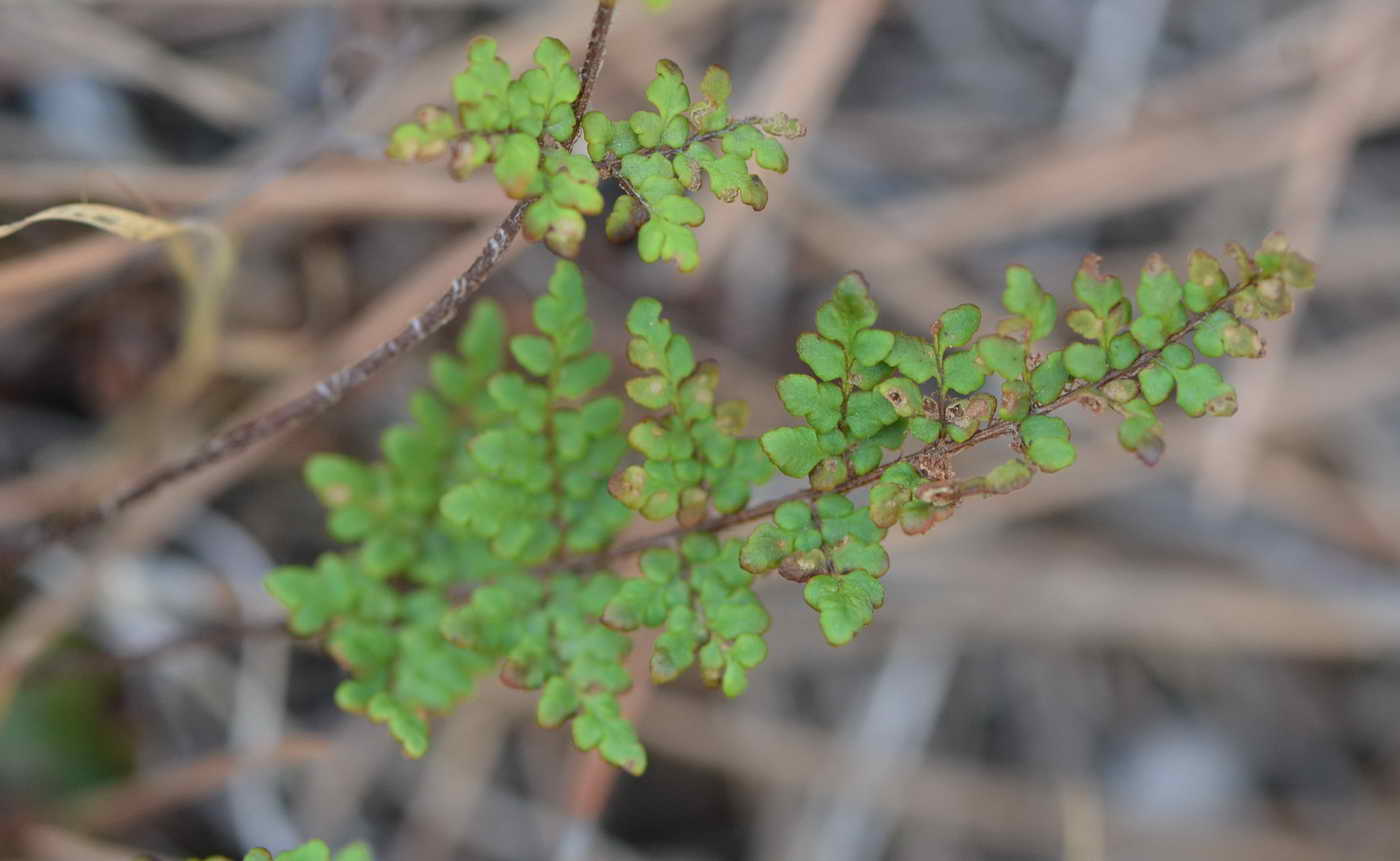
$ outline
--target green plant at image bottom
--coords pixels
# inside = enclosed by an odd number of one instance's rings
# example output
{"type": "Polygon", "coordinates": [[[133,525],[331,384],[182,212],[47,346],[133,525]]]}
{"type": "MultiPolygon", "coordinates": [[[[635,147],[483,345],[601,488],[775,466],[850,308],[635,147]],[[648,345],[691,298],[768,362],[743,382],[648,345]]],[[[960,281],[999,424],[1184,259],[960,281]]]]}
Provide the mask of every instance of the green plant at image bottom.
{"type": "MultiPolygon", "coordinates": [[[[320,840],[311,840],[294,849],[274,854],[265,849],[259,848],[251,850],[244,855],[242,861],[373,861],[374,856],[369,847],[363,843],[351,844],[336,852],[332,853],[327,844],[320,840]]],[[[232,861],[224,856],[210,856],[203,861],[232,861]]]]}
{"type": "Polygon", "coordinates": [[[1183,279],[1156,254],[1147,260],[1132,296],[1089,255],[1071,285],[1077,304],[1062,317],[1076,338],[1043,346],[1061,318],[1058,303],[1023,266],[1007,269],[1002,318],[983,335],[984,311],[966,304],[940,314],[925,337],[879,328],[877,305],[859,274],[844,276],[795,347],[810,373],[782,376],[776,391],[796,423],[746,437],[747,407],[721,398],[716,363],[697,360],[688,338],[673,331],[656,299],[638,299],[627,316],[628,358],[637,371],[622,387],[644,416],[625,427],[623,401],[598,391],[610,379],[611,361],[590,349],[594,330],[577,266],[561,260],[533,310],[534,332],[507,335],[499,306],[479,300],[458,339],[456,354],[431,360],[432,388],[410,398],[413,423],[386,430],[376,464],[324,453],[306,463],[307,481],[328,509],[328,530],[349,549],[269,573],[266,586],[287,608],[294,633],[318,636],[351,676],[336,691],[339,705],[385,724],[411,757],[427,751],[429,716],[452,710],[490,673],[512,687],[538,691],[537,720],[545,727],[569,724],[575,744],[636,775],[646,767],[646,753],[618,698],[634,684],[625,666],[634,631],[655,629],[649,675],[659,684],[696,668],[705,682],[737,697],[765,657],[769,615],[752,587],[769,571],[800,584],[827,642],[842,646],[868,625],[886,598],[887,530],[921,534],[951,516],[964,499],[1010,493],[1076,462],[1070,427],[1053,412],[1074,402],[1117,418],[1120,444],[1150,466],[1165,452],[1159,410],[1170,398],[1189,416],[1229,416],[1237,409],[1236,391],[1207,359],[1262,356],[1263,341],[1248,320],[1279,317],[1292,309],[1292,290],[1314,286],[1313,265],[1274,234],[1253,255],[1233,244],[1234,280],[1205,252],[1192,253],[1183,279]],[[951,456],[998,437],[1008,439],[1013,457],[984,475],[958,476],[951,456]],[[751,505],[751,497],[777,470],[810,486],[773,502],[751,505]],[[620,548],[616,537],[637,516],[676,524],[661,536],[620,548]],[[639,553],[636,576],[622,577],[611,566],[639,553]],[[743,524],[757,524],[742,538],[729,534],[743,524]]]}

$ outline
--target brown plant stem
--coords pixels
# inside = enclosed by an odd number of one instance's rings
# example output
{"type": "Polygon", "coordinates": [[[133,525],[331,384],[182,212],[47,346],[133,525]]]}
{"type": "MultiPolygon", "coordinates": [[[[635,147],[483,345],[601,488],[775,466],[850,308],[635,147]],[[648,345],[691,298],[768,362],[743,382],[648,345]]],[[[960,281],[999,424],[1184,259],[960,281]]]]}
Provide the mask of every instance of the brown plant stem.
{"type": "Polygon", "coordinates": [[[582,118],[587,112],[590,103],[592,92],[605,57],[607,37],[611,25],[615,0],[599,0],[595,10],[593,25],[590,35],[583,65],[580,72],[580,92],[574,103],[575,128],[564,148],[569,149],[582,132],[582,118]]]}
{"type": "MultiPolygon", "coordinates": [[[[331,408],[394,359],[418,345],[455,318],[484,283],[518,234],[529,201],[518,201],[488,239],[481,253],[449,286],[448,290],[392,337],[355,362],[325,378],[301,396],[214,435],[183,458],[164,464],[97,506],[77,514],[31,525],[20,534],[18,543],[22,554],[107,520],[164,487],[214,463],[233,457],[260,441],[302,425],[331,408]]],[[[573,106],[577,124],[564,148],[569,149],[579,137],[591,94],[606,52],[606,42],[613,15],[614,0],[599,0],[580,77],[581,91],[573,106]]]]}

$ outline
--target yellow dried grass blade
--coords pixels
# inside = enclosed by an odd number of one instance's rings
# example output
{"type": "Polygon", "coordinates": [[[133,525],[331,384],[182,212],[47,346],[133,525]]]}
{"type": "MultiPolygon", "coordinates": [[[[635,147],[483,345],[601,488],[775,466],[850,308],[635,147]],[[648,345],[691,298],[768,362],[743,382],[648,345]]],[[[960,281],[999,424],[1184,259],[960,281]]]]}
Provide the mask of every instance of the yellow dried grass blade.
{"type": "Polygon", "coordinates": [[[137,242],[168,241],[167,254],[186,291],[187,303],[180,348],[174,361],[165,368],[153,387],[156,403],[180,404],[193,396],[216,367],[223,293],[231,277],[236,260],[232,243],[226,233],[212,224],[197,220],[173,221],[102,203],[71,203],[51,207],[0,227],[0,240],[38,222],[64,221],[82,224],[137,242]],[[197,234],[208,242],[205,254],[198,254],[187,240],[187,234],[197,234]]]}
{"type": "Polygon", "coordinates": [[[68,221],[87,225],[135,241],[147,242],[165,239],[187,230],[196,229],[191,224],[168,221],[107,204],[85,203],[74,203],[54,206],[0,227],[0,239],[11,235],[35,223],[45,221],[68,221]]]}

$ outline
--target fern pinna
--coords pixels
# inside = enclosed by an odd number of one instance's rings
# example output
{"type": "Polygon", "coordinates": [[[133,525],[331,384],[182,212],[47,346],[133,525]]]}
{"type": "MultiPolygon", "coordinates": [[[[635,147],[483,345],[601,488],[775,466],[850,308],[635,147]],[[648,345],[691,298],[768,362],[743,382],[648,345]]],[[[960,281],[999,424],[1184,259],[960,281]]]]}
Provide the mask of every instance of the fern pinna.
{"type": "Polygon", "coordinates": [[[798,423],[745,437],[746,405],[722,399],[719,367],[696,359],[688,338],[673,331],[656,299],[639,299],[628,314],[628,397],[648,415],[624,429],[622,399],[599,393],[613,370],[607,356],[590,350],[593,332],[579,268],[562,260],[532,310],[536,332],[507,336],[500,307],[478,300],[452,355],[432,358],[432,388],[411,397],[413,423],[385,431],[382,461],[368,465],[331,453],[308,461],[306,478],[328,509],[331,536],[355,547],[321,557],[314,568],[278,568],[267,579],[298,634],[318,634],[351,675],[336,692],[340,706],[386,723],[411,757],[427,750],[429,718],[469,697],[483,674],[538,693],[537,718],[544,727],[570,722],[575,743],[636,774],[645,767],[645,751],[617,699],[634,683],[624,665],[636,629],[658,629],[649,663],[652,682],[667,682],[696,666],[703,681],[737,697],[765,657],[769,616],[753,586],[768,571],[800,584],[828,643],[844,645],[869,624],[886,597],[886,531],[926,532],[971,497],[1009,493],[1076,461],[1069,426],[1053,412],[1076,401],[1117,417],[1121,445],[1151,465],[1164,454],[1158,409],[1171,397],[1188,416],[1228,416],[1236,410],[1236,391],[1205,358],[1260,356],[1264,344],[1248,320],[1287,313],[1292,290],[1313,286],[1313,267],[1275,234],[1254,255],[1230,246],[1239,274],[1232,282],[1205,252],[1193,253],[1184,281],[1158,256],[1144,266],[1132,301],[1117,277],[1101,275],[1091,255],[1073,280],[1077,305],[1063,317],[1078,337],[1043,353],[1038,347],[1060,320],[1057,301],[1022,267],[1009,267],[1002,299],[1007,315],[981,337],[982,311],[970,304],[946,311],[923,336],[877,328],[877,305],[859,274],[845,276],[795,346],[811,373],[779,378],[777,393],[798,423]],[[1000,436],[1009,439],[1012,457],[984,475],[959,476],[952,456],[1000,436]],[[751,496],[777,470],[811,486],[781,499],[750,506],[751,496]],[[634,516],[677,524],[659,537],[619,548],[615,541],[634,516]],[[619,575],[634,552],[637,572],[619,575]],[[758,521],[745,537],[735,527],[758,521]]]}
{"type": "MultiPolygon", "coordinates": [[[[1011,493],[1077,459],[1068,424],[1053,413],[1074,402],[1117,417],[1119,442],[1149,466],[1165,451],[1158,410],[1171,396],[1189,416],[1234,414],[1237,393],[1206,358],[1262,356],[1263,342],[1248,320],[1288,313],[1294,290],[1313,286],[1313,265],[1274,234],[1253,255],[1232,244],[1233,281],[1208,253],[1193,252],[1182,278],[1158,255],[1145,262],[1133,298],[1088,255],[1072,281],[1076,305],[1065,314],[1025,267],[1008,267],[1001,301],[1007,314],[988,328],[979,307],[967,303],[944,312],[921,334],[878,328],[878,305],[860,274],[845,275],[794,346],[810,372],[777,379],[777,394],[796,423],[746,437],[747,405],[722,398],[721,370],[672,329],[656,299],[639,299],[626,317],[631,375],[620,388],[643,416],[625,425],[629,409],[610,387],[613,360],[595,350],[581,271],[565,258],[533,306],[534,332],[509,335],[500,306],[477,300],[451,354],[431,358],[431,387],[410,398],[411,423],[386,430],[376,464],[324,453],[306,463],[306,479],[328,510],[328,531],[347,549],[269,573],[266,586],[286,606],[294,633],[319,637],[350,675],[336,691],[338,705],[385,724],[410,757],[428,748],[429,720],[469,698],[483,675],[537,693],[537,719],[544,727],[569,723],[575,744],[636,775],[646,767],[646,753],[618,698],[634,684],[626,663],[636,630],[655,629],[649,665],[652,682],[666,683],[695,668],[706,683],[738,697],[766,656],[770,617],[753,586],[768,573],[799,583],[828,643],[846,644],[870,623],[886,597],[886,532],[923,533],[950,517],[965,498],[1011,493]],[[953,456],[998,437],[1008,439],[1012,457],[984,475],[960,476],[953,456]],[[780,471],[809,485],[782,498],[752,503],[754,493],[780,471]],[[617,539],[637,516],[676,526],[623,545],[617,539]],[[1061,318],[1077,338],[1050,341],[1061,318]]],[[[586,108],[585,81],[562,42],[546,38],[533,53],[534,66],[515,78],[489,38],[470,43],[467,68],[451,81],[453,108],[428,106],[392,133],[387,155],[413,161],[443,159],[456,180],[489,164],[526,234],[563,258],[576,256],[590,217],[605,209],[599,183],[615,179],[621,192],[604,222],[609,240],[635,243],[641,259],[695,269],[704,208],[691,194],[707,183],[715,198],[763,210],[769,193],[750,165],[782,173],[789,163],[782,141],[804,133],[790,116],[733,118],[728,73],[711,66],[694,98],[678,65],[663,59],[644,95],[652,107],[617,120],[586,108]]],[[[612,9],[599,6],[602,33],[612,9]]]]}

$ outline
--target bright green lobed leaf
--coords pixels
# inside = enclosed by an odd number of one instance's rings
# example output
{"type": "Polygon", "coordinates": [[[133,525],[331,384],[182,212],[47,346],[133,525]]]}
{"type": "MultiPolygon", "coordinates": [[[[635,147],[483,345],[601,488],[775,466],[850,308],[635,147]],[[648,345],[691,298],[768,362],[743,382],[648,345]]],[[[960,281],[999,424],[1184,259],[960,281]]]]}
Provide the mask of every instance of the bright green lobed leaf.
{"type": "Polygon", "coordinates": [[[1043,438],[1030,443],[1026,447],[1027,454],[1033,462],[1045,472],[1055,472],[1072,465],[1076,459],[1076,451],[1072,444],[1066,440],[1043,438]]]}
{"type": "Polygon", "coordinates": [[[822,383],[810,376],[801,374],[790,374],[780,378],[777,384],[778,394],[788,412],[797,418],[805,418],[817,432],[826,432],[835,428],[840,421],[843,397],[840,388],[830,383],[822,383]]]}
{"type": "Polygon", "coordinates": [[[643,262],[675,261],[680,272],[691,272],[699,265],[698,244],[695,234],[689,227],[657,217],[645,222],[638,232],[638,253],[643,262]]]}
{"type": "Polygon", "coordinates": [[[1172,369],[1181,370],[1188,368],[1194,363],[1194,357],[1190,349],[1181,343],[1172,343],[1163,348],[1160,354],[1160,359],[1165,366],[1172,369]]]}
{"type": "Polygon", "coordinates": [[[1023,378],[1025,374],[1026,349],[1023,343],[1001,336],[986,336],[977,341],[977,354],[982,363],[992,372],[1008,380],[1018,380],[1023,378]]]}
{"type": "Polygon", "coordinates": [[[572,735],[576,746],[581,750],[597,749],[604,760],[636,776],[645,770],[647,761],[646,754],[634,728],[622,715],[616,697],[609,694],[594,694],[584,698],[582,712],[572,723],[572,735]]]}
{"type": "MultiPolygon", "coordinates": [[[[243,861],[332,861],[331,852],[327,844],[320,840],[311,840],[295,848],[274,855],[265,849],[258,848],[251,850],[243,856],[243,861]]],[[[357,841],[344,847],[334,855],[334,861],[373,861],[373,855],[367,844],[357,841]]],[[[204,861],[229,861],[224,856],[211,856],[204,861]]]]}
{"type": "Polygon", "coordinates": [[[306,482],[316,493],[323,505],[333,508],[356,502],[365,502],[374,491],[374,480],[370,470],[363,464],[352,458],[336,454],[317,454],[308,459],[303,471],[306,482]]]}
{"type": "Polygon", "coordinates": [[[290,611],[289,625],[293,633],[305,636],[317,633],[336,618],[348,614],[356,604],[365,586],[363,579],[350,563],[335,554],[323,554],[318,560],[314,570],[299,566],[284,566],[275,569],[265,577],[265,588],[290,611]]]}
{"type": "Polygon", "coordinates": [[[1207,413],[1217,416],[1232,416],[1237,408],[1235,388],[1223,380],[1218,370],[1202,363],[1183,369],[1171,369],[1175,379],[1178,405],[1190,416],[1197,417],[1207,413]]]}
{"type": "Polygon", "coordinates": [[[908,430],[911,435],[925,443],[931,443],[938,439],[942,430],[942,423],[932,418],[924,416],[914,416],[909,419],[908,430]]]}
{"type": "Polygon", "coordinates": [[[1167,327],[1160,317],[1152,317],[1144,316],[1133,320],[1130,330],[1132,337],[1144,348],[1150,350],[1158,350],[1164,346],[1168,334],[1167,327]]]}
{"type": "Polygon", "coordinates": [[[629,360],[639,369],[669,372],[669,365],[665,364],[665,351],[672,337],[670,323],[660,317],[662,306],[658,300],[644,296],[634,302],[627,317],[626,326],[633,339],[629,344],[628,353],[629,360]]]}
{"type": "Polygon", "coordinates": [[[752,125],[746,124],[737,126],[732,133],[722,136],[721,143],[725,156],[736,156],[746,160],[751,157],[763,168],[778,173],[786,172],[788,165],[788,159],[785,149],[778,141],[764,135],[759,129],[752,125]]]}
{"type": "Polygon", "coordinates": [[[816,319],[819,334],[850,349],[858,332],[869,327],[875,322],[878,312],[874,301],[870,299],[868,285],[863,276],[857,272],[851,272],[841,278],[835,288],[833,298],[820,306],[817,312],[816,319]]]}
{"type": "Polygon", "coordinates": [[[1097,255],[1091,254],[1085,256],[1074,278],[1073,291],[1078,299],[1082,302],[1100,319],[1107,318],[1114,306],[1122,300],[1123,294],[1120,280],[1114,276],[1104,276],[1099,269],[1102,258],[1097,255]]]}
{"type": "Polygon", "coordinates": [[[1068,345],[1063,354],[1064,369],[1068,375],[1091,383],[1099,381],[1107,372],[1109,366],[1103,350],[1098,346],[1079,342],[1068,345]]]}
{"type": "Polygon", "coordinates": [[[945,347],[960,347],[965,345],[973,338],[980,327],[982,317],[980,308],[973,304],[965,303],[943,312],[938,319],[938,342],[945,347]]]}
{"type": "Polygon", "coordinates": [[[806,477],[823,457],[823,452],[818,445],[816,431],[809,427],[780,427],[764,433],[759,439],[764,451],[775,466],[785,474],[794,477],[806,477]]]}
{"type": "Polygon", "coordinates": [[[495,162],[495,175],[502,188],[508,196],[514,199],[522,199],[530,195],[540,172],[540,150],[538,142],[531,136],[519,132],[507,136],[502,143],[500,152],[495,162]]]}
{"type": "Polygon", "coordinates": [[[513,356],[527,371],[536,376],[546,376],[555,368],[556,356],[554,345],[548,338],[536,335],[516,335],[511,339],[510,348],[513,356]]]}
{"type": "Polygon", "coordinates": [[[1069,378],[1069,374],[1065,367],[1063,351],[1053,351],[1030,374],[1030,382],[1037,404],[1047,404],[1058,398],[1069,378]]]}
{"type": "Polygon", "coordinates": [[[797,339],[797,354],[812,370],[819,379],[826,381],[837,380],[845,374],[847,366],[847,355],[841,345],[813,333],[804,333],[797,339]]]}
{"type": "Polygon", "coordinates": [[[428,741],[428,724],[422,713],[414,709],[406,707],[385,691],[377,694],[370,700],[367,713],[368,717],[376,723],[383,723],[387,725],[392,736],[399,742],[407,756],[414,759],[420,758],[427,751],[428,741]]]}
{"type": "Polygon", "coordinates": [[[985,381],[985,373],[976,361],[978,355],[974,350],[952,352],[944,358],[944,384],[950,389],[961,394],[968,395],[980,389],[985,381]]]}
{"type": "Polygon", "coordinates": [[[656,63],[656,76],[647,88],[646,95],[649,102],[656,108],[656,112],[640,111],[633,114],[630,124],[642,147],[654,147],[660,145],[677,148],[683,144],[689,131],[689,125],[681,115],[690,108],[690,96],[681,70],[672,60],[662,59],[656,63]]]}
{"type": "MultiPolygon", "coordinates": [[[[1029,269],[1023,266],[1014,265],[1007,268],[1005,276],[1006,285],[1002,295],[1003,305],[1013,314],[1026,320],[1029,325],[1030,340],[1037,340],[1045,337],[1053,331],[1058,309],[1057,303],[1053,296],[1043,290],[1029,269]]],[[[959,342],[950,346],[961,346],[959,342]]]]}
{"type": "Polygon", "coordinates": [[[1184,295],[1183,289],[1175,273],[1159,254],[1155,253],[1149,256],[1142,270],[1137,291],[1138,310],[1141,316],[1161,319],[1166,336],[1183,329],[1187,322],[1182,302],[1184,295]]]}
{"type": "Polygon", "coordinates": [[[891,350],[895,341],[895,334],[886,330],[872,329],[865,329],[856,334],[851,345],[852,353],[856,360],[865,365],[873,365],[884,360],[891,350]]]}
{"type": "Polygon", "coordinates": [[[804,600],[819,613],[820,626],[828,642],[834,646],[844,645],[873,620],[874,611],[884,603],[884,588],[877,580],[865,571],[858,570],[846,575],[819,575],[808,581],[804,589],[804,600]]]}
{"type": "Polygon", "coordinates": [[[466,71],[454,77],[452,81],[453,98],[458,104],[460,122],[465,130],[475,132],[500,132],[509,128],[510,116],[507,94],[511,79],[509,67],[496,56],[496,42],[490,38],[479,37],[472,40],[467,49],[469,63],[466,71]]]}
{"type": "Polygon", "coordinates": [[[558,370],[558,375],[554,389],[556,395],[563,398],[577,398],[585,396],[603,384],[611,374],[611,358],[601,353],[593,353],[564,363],[558,370]]]}
{"type": "Polygon", "coordinates": [[[1116,370],[1123,370],[1131,366],[1138,358],[1140,354],[1139,344],[1131,334],[1123,333],[1116,336],[1109,341],[1108,358],[1110,366],[1116,370]]]}
{"type": "MultiPolygon", "coordinates": [[[[711,192],[720,201],[730,203],[739,200],[757,212],[765,209],[768,198],[768,191],[761,178],[749,172],[746,157],[733,152],[717,155],[702,143],[697,142],[690,145],[685,151],[687,158],[700,167],[708,177],[711,192]]],[[[733,135],[727,135],[722,139],[726,144],[733,135]]]]}
{"type": "Polygon", "coordinates": [[[870,438],[899,419],[899,415],[888,399],[875,392],[854,392],[847,399],[844,423],[852,435],[861,439],[870,438]]]}
{"type": "MultiPolygon", "coordinates": [[[[917,383],[922,383],[935,376],[938,370],[938,358],[933,345],[924,340],[901,333],[897,333],[892,346],[884,361],[908,378],[917,383]]],[[[967,320],[966,316],[962,315],[960,324],[965,329],[967,320]]],[[[974,309],[976,306],[960,306],[974,309]]],[[[943,334],[939,335],[941,339],[947,337],[943,334]]],[[[945,312],[945,316],[951,312],[945,312]]]]}

